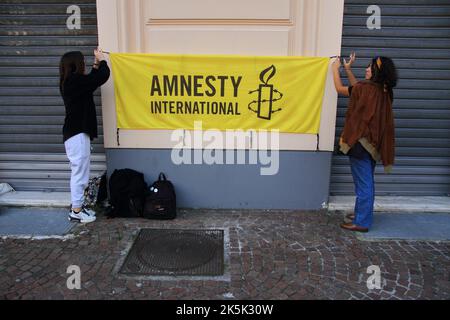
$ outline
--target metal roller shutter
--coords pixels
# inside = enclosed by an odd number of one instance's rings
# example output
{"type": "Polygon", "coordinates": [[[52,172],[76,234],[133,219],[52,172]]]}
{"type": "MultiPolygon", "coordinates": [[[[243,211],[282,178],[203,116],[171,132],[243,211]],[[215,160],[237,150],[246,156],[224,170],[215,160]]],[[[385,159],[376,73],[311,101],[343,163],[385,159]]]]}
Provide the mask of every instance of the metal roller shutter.
{"type": "MultiPolygon", "coordinates": [[[[58,90],[60,57],[67,51],[80,50],[85,56],[89,69],[93,62],[93,50],[97,45],[96,0],[62,1],[24,1],[2,0],[0,7],[0,182],[7,182],[17,190],[69,191],[70,169],[62,141],[62,128],[65,113],[63,103],[58,90]],[[73,4],[79,5],[81,12],[81,30],[69,30],[65,24],[68,18],[67,7],[73,4]]],[[[100,90],[95,93],[99,126],[99,139],[94,140],[91,167],[92,174],[97,174],[106,169],[103,142],[100,90]]]]}
{"type": "MultiPolygon", "coordinates": [[[[358,79],[363,78],[365,68],[373,56],[384,55],[393,58],[398,68],[400,80],[395,95],[394,109],[396,128],[396,164],[392,174],[386,176],[381,165],[377,166],[376,175],[376,195],[449,195],[450,191],[450,1],[444,0],[345,0],[342,56],[348,56],[353,49],[357,54],[357,60],[354,70],[358,79]],[[381,30],[369,30],[366,26],[367,19],[370,15],[365,12],[370,5],[378,5],[381,9],[381,30]]],[[[354,194],[354,189],[348,159],[344,156],[334,156],[333,161],[331,183],[331,195],[343,195],[354,194]]],[[[340,98],[338,104],[336,142],[342,131],[348,99],[340,98]]]]}

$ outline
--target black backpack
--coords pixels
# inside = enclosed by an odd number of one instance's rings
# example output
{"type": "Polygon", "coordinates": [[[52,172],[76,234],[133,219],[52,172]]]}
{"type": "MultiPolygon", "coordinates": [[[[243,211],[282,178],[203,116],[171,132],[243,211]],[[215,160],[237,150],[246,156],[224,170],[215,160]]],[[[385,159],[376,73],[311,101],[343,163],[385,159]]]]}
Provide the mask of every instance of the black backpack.
{"type": "Polygon", "coordinates": [[[131,169],[120,169],[118,170],[114,170],[109,182],[110,194],[110,203],[113,209],[107,214],[109,218],[117,217],[142,217],[147,186],[144,179],[144,175],[141,173],[131,169]]]}
{"type": "Polygon", "coordinates": [[[164,173],[160,173],[158,180],[151,185],[148,191],[145,199],[145,203],[143,215],[144,218],[153,219],[161,219],[163,220],[176,218],[176,196],[173,184],[167,179],[164,173]]]}

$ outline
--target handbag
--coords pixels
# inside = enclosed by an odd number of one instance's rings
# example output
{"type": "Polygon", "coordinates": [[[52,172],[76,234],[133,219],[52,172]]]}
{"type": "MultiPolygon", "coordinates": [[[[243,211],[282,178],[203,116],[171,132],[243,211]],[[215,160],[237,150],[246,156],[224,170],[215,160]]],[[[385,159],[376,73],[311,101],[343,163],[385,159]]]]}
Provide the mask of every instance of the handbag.
{"type": "Polygon", "coordinates": [[[100,175],[94,177],[89,179],[88,184],[84,191],[84,199],[83,206],[88,207],[94,207],[102,203],[107,197],[107,177],[106,171],[100,175]]]}

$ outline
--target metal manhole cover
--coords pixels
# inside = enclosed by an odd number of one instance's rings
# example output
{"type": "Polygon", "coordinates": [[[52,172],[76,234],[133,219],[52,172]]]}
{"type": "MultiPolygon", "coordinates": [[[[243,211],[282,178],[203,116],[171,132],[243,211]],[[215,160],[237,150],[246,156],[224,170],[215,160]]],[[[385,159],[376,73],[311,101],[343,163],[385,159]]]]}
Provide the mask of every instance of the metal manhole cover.
{"type": "Polygon", "coordinates": [[[223,230],[185,230],[163,229],[142,229],[139,234],[128,255],[120,271],[121,274],[136,275],[196,275],[213,276],[222,275],[224,270],[223,255],[224,255],[223,230]]]}

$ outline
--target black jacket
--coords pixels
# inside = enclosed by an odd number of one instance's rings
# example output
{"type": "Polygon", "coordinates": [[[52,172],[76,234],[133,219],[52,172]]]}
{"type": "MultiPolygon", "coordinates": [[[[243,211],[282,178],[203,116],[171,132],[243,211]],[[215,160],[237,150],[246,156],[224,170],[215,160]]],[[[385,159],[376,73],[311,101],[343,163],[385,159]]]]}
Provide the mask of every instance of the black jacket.
{"type": "Polygon", "coordinates": [[[65,104],[66,115],[63,130],[63,142],[80,133],[85,133],[89,135],[91,140],[97,137],[97,124],[96,111],[93,96],[94,91],[108,80],[110,75],[110,70],[105,60],[101,61],[98,69],[93,69],[88,75],[74,74],[70,75],[64,82],[61,94],[65,104]]]}

